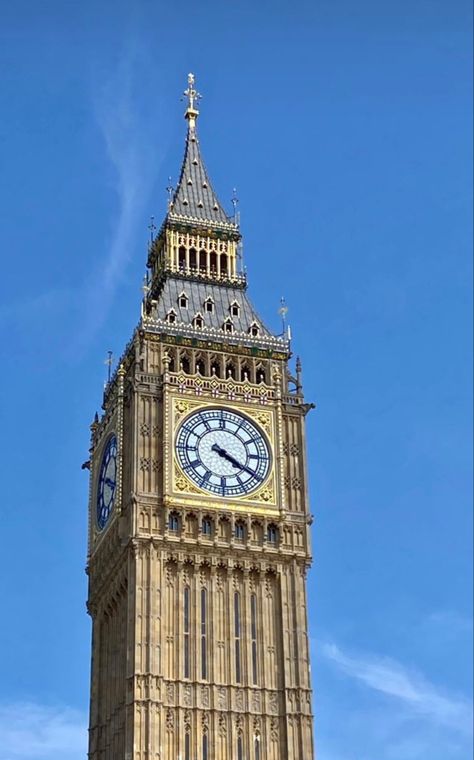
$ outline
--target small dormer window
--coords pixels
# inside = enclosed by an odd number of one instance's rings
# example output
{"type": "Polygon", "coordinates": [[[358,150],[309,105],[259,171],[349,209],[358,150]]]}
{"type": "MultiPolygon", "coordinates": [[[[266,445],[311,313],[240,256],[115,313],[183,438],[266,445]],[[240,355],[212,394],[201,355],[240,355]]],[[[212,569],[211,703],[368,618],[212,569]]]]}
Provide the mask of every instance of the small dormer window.
{"type": "Polygon", "coordinates": [[[258,336],[260,332],[260,328],[258,324],[259,323],[253,322],[249,328],[249,332],[252,337],[256,337],[258,336]]]}
{"type": "Polygon", "coordinates": [[[176,321],[176,312],[172,309],[167,313],[166,317],[166,321],[170,323],[175,323],[176,321]]]}
{"type": "Polygon", "coordinates": [[[234,327],[232,321],[229,319],[228,319],[224,322],[223,327],[224,332],[228,333],[232,333],[234,331],[234,327]]]}
{"type": "Polygon", "coordinates": [[[231,304],[230,309],[231,316],[236,317],[238,317],[240,313],[240,306],[237,301],[233,301],[231,304]]]}
{"type": "Polygon", "coordinates": [[[198,329],[202,329],[204,325],[204,321],[202,315],[198,313],[199,314],[196,314],[193,320],[193,326],[198,329]]]}
{"type": "Polygon", "coordinates": [[[188,178],[187,183],[188,185],[192,185],[193,183],[191,178],[188,178]]]}
{"type": "Polygon", "coordinates": [[[204,305],[205,311],[208,313],[213,313],[214,311],[214,303],[213,298],[209,297],[205,300],[204,305]]]}
{"type": "Polygon", "coordinates": [[[188,304],[188,296],[183,292],[179,295],[178,299],[178,303],[180,308],[187,308],[188,304]]]}

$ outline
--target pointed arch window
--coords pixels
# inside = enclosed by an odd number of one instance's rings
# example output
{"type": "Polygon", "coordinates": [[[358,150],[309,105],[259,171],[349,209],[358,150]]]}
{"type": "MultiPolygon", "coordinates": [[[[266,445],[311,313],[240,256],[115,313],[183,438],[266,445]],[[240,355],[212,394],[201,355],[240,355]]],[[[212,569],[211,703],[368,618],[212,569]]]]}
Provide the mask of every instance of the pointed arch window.
{"type": "Polygon", "coordinates": [[[198,312],[193,319],[193,326],[197,329],[202,329],[204,326],[204,321],[202,315],[198,312]]]}
{"type": "Polygon", "coordinates": [[[183,270],[185,269],[186,261],[186,250],[184,246],[180,246],[178,252],[178,264],[179,270],[183,270]]]}
{"type": "Polygon", "coordinates": [[[235,649],[235,677],[237,683],[241,683],[242,678],[241,669],[241,598],[239,592],[234,592],[234,635],[235,639],[234,643],[235,649]]]}
{"type": "Polygon", "coordinates": [[[230,308],[230,313],[232,317],[239,317],[240,313],[240,307],[239,303],[235,300],[231,303],[230,308]]]}
{"type": "Polygon", "coordinates": [[[249,329],[249,334],[253,337],[258,337],[260,333],[260,327],[258,323],[254,321],[251,325],[249,329]]]}
{"type": "Polygon", "coordinates": [[[178,297],[178,304],[180,308],[187,308],[189,299],[186,293],[183,290],[178,297]]]}
{"type": "Polygon", "coordinates": [[[243,542],[245,538],[245,526],[243,521],[240,520],[235,523],[235,537],[237,541],[243,542]]]}
{"type": "Polygon", "coordinates": [[[170,532],[177,533],[178,533],[179,529],[179,517],[177,513],[175,512],[171,512],[169,516],[168,527],[170,532]]]}
{"type": "Polygon", "coordinates": [[[213,524],[211,518],[207,517],[205,517],[202,521],[202,534],[208,538],[212,537],[213,529],[213,524]]]}
{"type": "Polygon", "coordinates": [[[177,319],[177,317],[176,313],[174,309],[170,309],[166,315],[166,321],[171,324],[175,323],[177,319]]]}
{"type": "Polygon", "coordinates": [[[206,733],[204,733],[202,739],[202,759],[204,760],[208,760],[208,737],[206,733]]]}
{"type": "Polygon", "coordinates": [[[213,313],[214,311],[214,300],[210,297],[209,297],[205,300],[204,304],[204,308],[207,313],[213,313]]]}
{"type": "Polygon", "coordinates": [[[243,760],[243,741],[241,736],[238,736],[237,741],[237,760],[243,760]]]}
{"type": "Polygon", "coordinates": [[[191,607],[190,602],[190,588],[186,586],[183,592],[184,600],[183,619],[183,666],[184,678],[190,678],[190,611],[191,607]]]}
{"type": "Polygon", "coordinates": [[[228,333],[232,333],[234,330],[234,326],[232,321],[230,318],[226,319],[223,325],[223,328],[224,332],[228,333]]]}
{"type": "Polygon", "coordinates": [[[181,357],[180,363],[180,367],[185,374],[190,374],[190,363],[189,356],[185,354],[181,357]]]}
{"type": "Polygon", "coordinates": [[[185,760],[191,760],[190,736],[190,735],[189,731],[186,731],[185,736],[185,750],[184,754],[185,760]]]}
{"type": "Polygon", "coordinates": [[[256,735],[254,740],[255,758],[255,760],[260,760],[261,757],[260,752],[260,736],[256,735]]]}
{"type": "Polygon", "coordinates": [[[254,685],[257,685],[258,681],[257,662],[257,598],[255,593],[252,593],[250,598],[251,616],[251,644],[252,666],[252,680],[254,685]]]}
{"type": "Polygon", "coordinates": [[[276,546],[276,545],[278,541],[278,529],[276,525],[272,524],[271,523],[268,527],[267,532],[267,537],[268,543],[274,546],[276,546]]]}
{"type": "Polygon", "coordinates": [[[204,587],[201,591],[201,675],[202,679],[207,679],[208,675],[207,674],[207,591],[204,587]]]}

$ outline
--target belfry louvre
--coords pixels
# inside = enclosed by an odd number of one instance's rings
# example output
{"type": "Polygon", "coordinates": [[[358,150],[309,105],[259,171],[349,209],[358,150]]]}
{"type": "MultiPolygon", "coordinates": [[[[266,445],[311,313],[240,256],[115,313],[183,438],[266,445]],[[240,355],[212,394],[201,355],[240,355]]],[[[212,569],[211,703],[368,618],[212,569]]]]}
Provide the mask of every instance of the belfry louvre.
{"type": "Polygon", "coordinates": [[[314,758],[305,577],[310,563],[309,531],[310,527],[305,446],[305,416],[312,405],[304,402],[299,359],[294,374],[290,369],[290,346],[287,332],[276,336],[265,326],[250,302],[239,256],[241,239],[237,215],[228,216],[215,194],[201,156],[196,126],[198,96],[192,74],[188,76],[185,153],[178,185],[172,192],[163,224],[150,243],[140,320],[104,392],[103,414],[91,424],[88,572],[89,582],[88,609],[93,622],[89,760],[310,760],[314,758]]]}

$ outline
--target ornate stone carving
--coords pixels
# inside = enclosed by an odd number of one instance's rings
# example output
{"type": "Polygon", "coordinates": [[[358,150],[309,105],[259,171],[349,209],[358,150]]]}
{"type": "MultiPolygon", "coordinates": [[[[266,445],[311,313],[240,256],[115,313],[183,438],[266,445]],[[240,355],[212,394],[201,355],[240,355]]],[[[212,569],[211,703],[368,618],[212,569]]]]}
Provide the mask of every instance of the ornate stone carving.
{"type": "Polygon", "coordinates": [[[227,708],[227,692],[226,688],[220,687],[217,691],[217,697],[218,709],[223,710],[227,708]]]}
{"type": "Polygon", "coordinates": [[[274,718],[272,718],[270,722],[270,736],[272,741],[278,741],[279,732],[278,727],[278,721],[274,718]]]}
{"type": "Polygon", "coordinates": [[[165,717],[166,728],[171,731],[175,730],[174,729],[174,714],[173,710],[168,708],[166,712],[166,719],[165,717]]]}
{"type": "Polygon", "coordinates": [[[273,713],[277,713],[278,711],[278,697],[277,693],[273,692],[271,692],[269,696],[269,711],[273,713]]]}
{"type": "Polygon", "coordinates": [[[225,737],[227,733],[227,720],[226,715],[221,713],[218,718],[218,728],[219,734],[221,737],[225,737]]]}
{"type": "Polygon", "coordinates": [[[191,690],[191,686],[189,685],[185,685],[183,691],[183,702],[185,706],[191,706],[192,699],[191,690]]]}
{"type": "Polygon", "coordinates": [[[206,686],[201,686],[201,702],[202,706],[208,708],[210,703],[209,699],[210,701],[209,688],[206,686]]]}
{"type": "Polygon", "coordinates": [[[244,694],[242,689],[238,689],[236,693],[235,703],[238,710],[244,710],[244,694]]]}

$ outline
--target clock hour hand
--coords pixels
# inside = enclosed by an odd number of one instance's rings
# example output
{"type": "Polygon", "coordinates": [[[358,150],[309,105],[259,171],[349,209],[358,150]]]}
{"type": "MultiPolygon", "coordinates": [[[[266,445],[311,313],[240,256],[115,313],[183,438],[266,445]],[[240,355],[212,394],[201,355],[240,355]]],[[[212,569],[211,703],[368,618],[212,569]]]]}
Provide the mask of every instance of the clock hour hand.
{"type": "Polygon", "coordinates": [[[253,470],[237,461],[233,456],[226,451],[226,449],[222,448],[216,444],[214,444],[211,449],[220,455],[223,458],[227,459],[232,465],[249,473],[250,475],[254,476],[257,474],[253,470]]]}
{"type": "Polygon", "coordinates": [[[107,485],[111,488],[115,488],[115,481],[114,481],[109,478],[105,478],[104,482],[105,482],[106,486],[107,485]]]}

